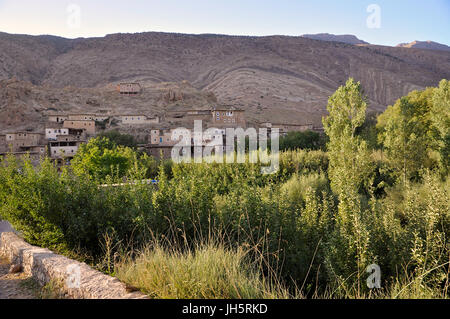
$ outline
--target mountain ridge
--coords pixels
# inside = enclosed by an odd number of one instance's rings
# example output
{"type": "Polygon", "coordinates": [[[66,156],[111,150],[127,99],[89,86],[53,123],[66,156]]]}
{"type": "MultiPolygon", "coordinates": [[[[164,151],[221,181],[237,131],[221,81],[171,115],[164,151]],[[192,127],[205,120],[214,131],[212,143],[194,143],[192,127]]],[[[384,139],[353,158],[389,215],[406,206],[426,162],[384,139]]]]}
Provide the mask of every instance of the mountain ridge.
{"type": "Polygon", "coordinates": [[[317,34],[304,34],[300,36],[316,40],[335,42],[339,42],[356,45],[357,44],[370,44],[358,38],[354,35],[348,34],[338,35],[326,33],[319,33],[317,34]]]}
{"type": "MultiPolygon", "coordinates": [[[[434,86],[443,78],[450,78],[450,52],[401,48],[373,45],[353,45],[345,43],[313,40],[304,37],[276,36],[257,37],[253,36],[201,35],[178,34],[159,32],[132,33],[121,33],[108,35],[104,37],[68,39],[51,36],[34,36],[0,33],[0,80],[6,80],[14,77],[21,81],[30,81],[35,87],[52,88],[63,93],[65,88],[85,88],[99,91],[123,81],[137,81],[150,88],[164,82],[177,83],[188,81],[194,88],[203,92],[212,92],[219,102],[243,108],[250,119],[262,121],[273,120],[277,122],[287,121],[310,122],[321,126],[321,117],[326,114],[327,98],[351,76],[361,82],[369,102],[369,110],[378,112],[411,90],[434,86]]],[[[41,100],[25,101],[40,110],[46,107],[41,100]]],[[[145,110],[145,100],[137,100],[134,108],[145,110]]],[[[117,101],[112,104],[119,105],[122,98],[117,96],[117,101]]],[[[7,102],[0,100],[0,108],[7,102]]],[[[192,108],[196,105],[185,105],[192,108]]]]}

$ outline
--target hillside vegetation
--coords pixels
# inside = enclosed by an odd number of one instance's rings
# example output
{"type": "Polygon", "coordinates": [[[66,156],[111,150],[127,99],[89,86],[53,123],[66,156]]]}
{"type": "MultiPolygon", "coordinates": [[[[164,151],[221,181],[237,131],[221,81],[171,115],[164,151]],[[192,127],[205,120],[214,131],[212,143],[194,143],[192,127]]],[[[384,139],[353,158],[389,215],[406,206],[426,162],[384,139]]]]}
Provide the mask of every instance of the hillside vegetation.
{"type": "Polygon", "coordinates": [[[30,243],[51,248],[87,261],[157,298],[280,298],[295,297],[318,298],[447,298],[449,285],[450,237],[449,165],[450,135],[450,81],[442,80],[438,87],[412,92],[398,100],[374,121],[366,118],[367,104],[359,82],[350,79],[328,99],[327,114],[323,121],[327,139],[326,151],[292,149],[280,153],[280,170],[273,175],[261,175],[260,164],[175,164],[170,161],[150,164],[148,159],[130,148],[116,146],[104,137],[91,141],[70,167],[64,167],[60,173],[49,159],[44,159],[39,167],[32,167],[26,159],[20,162],[9,156],[0,166],[0,216],[9,221],[30,243]],[[366,267],[375,263],[381,268],[381,289],[368,289],[366,267]],[[110,185],[127,179],[133,181],[156,176],[159,185],[130,183],[117,188],[110,185]],[[91,164],[103,165],[102,174],[93,174],[91,164]]]}

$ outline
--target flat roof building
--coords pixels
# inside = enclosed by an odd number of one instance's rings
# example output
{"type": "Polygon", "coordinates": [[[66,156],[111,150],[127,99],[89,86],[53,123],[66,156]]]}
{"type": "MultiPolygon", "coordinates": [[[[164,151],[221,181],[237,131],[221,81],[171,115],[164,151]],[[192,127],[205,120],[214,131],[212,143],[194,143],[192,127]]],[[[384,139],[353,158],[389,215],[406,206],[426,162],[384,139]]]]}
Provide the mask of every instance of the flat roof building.
{"type": "Polygon", "coordinates": [[[140,84],[138,83],[120,83],[117,88],[118,92],[121,94],[138,94],[140,93],[142,89],[140,84]]]}
{"type": "Polygon", "coordinates": [[[212,116],[212,124],[215,125],[234,127],[235,126],[245,126],[246,124],[245,118],[245,114],[244,110],[238,109],[234,107],[220,106],[222,107],[216,107],[211,110],[212,116]]]}
{"type": "Polygon", "coordinates": [[[80,129],[85,130],[86,134],[90,135],[94,135],[96,131],[95,125],[95,121],[91,120],[65,120],[64,123],[63,127],[65,128],[74,129],[80,129]]]}

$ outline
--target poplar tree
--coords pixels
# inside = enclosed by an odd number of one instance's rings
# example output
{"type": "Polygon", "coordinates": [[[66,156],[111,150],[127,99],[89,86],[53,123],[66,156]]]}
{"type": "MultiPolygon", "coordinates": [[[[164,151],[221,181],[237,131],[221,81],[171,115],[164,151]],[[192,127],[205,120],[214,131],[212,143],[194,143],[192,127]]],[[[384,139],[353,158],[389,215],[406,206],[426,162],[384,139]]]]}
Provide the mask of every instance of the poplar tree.
{"type": "Polygon", "coordinates": [[[327,146],[329,158],[329,176],[333,191],[339,196],[340,200],[344,200],[348,196],[355,196],[364,184],[366,184],[371,173],[370,166],[370,155],[366,143],[361,137],[356,134],[358,128],[364,124],[367,105],[363,97],[360,83],[351,78],[343,86],[339,87],[337,91],[329,98],[327,108],[329,115],[323,121],[325,131],[329,138],[327,146]]]}
{"type": "Polygon", "coordinates": [[[327,146],[329,158],[329,176],[333,192],[338,195],[339,200],[338,213],[336,217],[336,226],[329,239],[326,258],[329,272],[338,278],[340,286],[345,283],[345,278],[356,274],[357,280],[355,289],[360,293],[362,278],[365,268],[370,262],[370,254],[368,250],[369,240],[369,233],[366,226],[368,217],[362,209],[359,192],[364,185],[368,186],[372,170],[369,151],[366,143],[357,133],[357,129],[364,124],[367,104],[364,100],[360,83],[351,78],[329,98],[327,108],[329,115],[323,121],[325,131],[329,138],[327,146]]]}

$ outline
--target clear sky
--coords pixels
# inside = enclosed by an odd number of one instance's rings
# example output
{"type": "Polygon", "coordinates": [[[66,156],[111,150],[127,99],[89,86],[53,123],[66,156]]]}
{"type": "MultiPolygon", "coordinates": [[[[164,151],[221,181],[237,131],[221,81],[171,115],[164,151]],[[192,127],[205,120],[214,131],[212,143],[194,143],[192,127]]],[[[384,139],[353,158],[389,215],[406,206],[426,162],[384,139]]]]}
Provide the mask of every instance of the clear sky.
{"type": "Polygon", "coordinates": [[[0,0],[0,32],[31,34],[51,34],[70,38],[100,36],[117,32],[128,33],[150,31],[158,31],[201,34],[208,33],[242,35],[298,35],[309,33],[353,34],[366,41],[375,44],[394,45],[415,40],[430,40],[450,45],[450,0],[274,0],[82,0],[0,0]]]}

